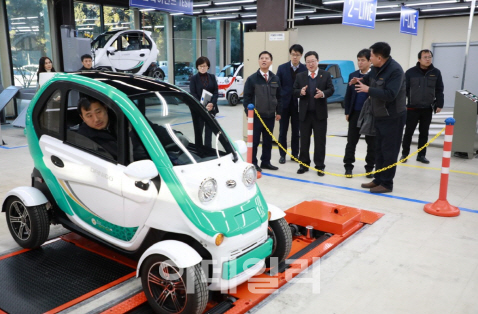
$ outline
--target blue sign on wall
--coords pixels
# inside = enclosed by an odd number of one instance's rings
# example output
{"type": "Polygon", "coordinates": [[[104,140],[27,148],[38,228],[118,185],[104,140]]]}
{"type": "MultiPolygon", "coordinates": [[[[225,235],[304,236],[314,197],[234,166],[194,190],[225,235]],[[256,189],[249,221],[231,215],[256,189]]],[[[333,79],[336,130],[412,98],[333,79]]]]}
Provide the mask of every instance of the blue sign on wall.
{"type": "Polygon", "coordinates": [[[193,0],[130,0],[130,7],[137,7],[149,9],[155,9],[169,12],[178,13],[182,13],[192,15],[193,13],[193,0]]]}
{"type": "Polygon", "coordinates": [[[375,21],[377,4],[377,0],[345,0],[344,3],[343,15],[343,19],[342,24],[347,25],[369,28],[374,29],[375,25],[375,21]]]}
{"type": "Polygon", "coordinates": [[[418,10],[417,10],[402,6],[401,10],[400,25],[400,32],[403,33],[417,36],[418,24],[419,14],[418,10]]]}

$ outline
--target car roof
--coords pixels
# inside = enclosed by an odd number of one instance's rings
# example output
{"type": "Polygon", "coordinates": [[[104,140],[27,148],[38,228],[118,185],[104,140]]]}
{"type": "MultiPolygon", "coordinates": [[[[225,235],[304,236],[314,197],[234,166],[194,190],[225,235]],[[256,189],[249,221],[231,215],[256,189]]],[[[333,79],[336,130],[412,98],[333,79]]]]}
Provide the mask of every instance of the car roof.
{"type": "Polygon", "coordinates": [[[146,93],[153,91],[164,92],[170,92],[172,91],[177,92],[182,90],[171,84],[153,79],[145,76],[113,72],[103,71],[84,71],[80,72],[70,73],[90,78],[109,85],[121,91],[129,96],[146,93]]]}

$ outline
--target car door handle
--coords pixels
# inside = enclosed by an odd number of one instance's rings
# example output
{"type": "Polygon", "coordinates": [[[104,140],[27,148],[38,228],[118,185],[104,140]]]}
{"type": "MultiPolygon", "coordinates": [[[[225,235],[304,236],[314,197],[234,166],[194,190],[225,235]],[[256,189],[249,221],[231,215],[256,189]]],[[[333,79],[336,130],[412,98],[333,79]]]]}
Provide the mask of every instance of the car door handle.
{"type": "Polygon", "coordinates": [[[140,57],[144,57],[145,55],[146,54],[142,53],[141,52],[140,57]]]}
{"type": "Polygon", "coordinates": [[[149,181],[148,183],[144,183],[140,181],[135,181],[135,186],[141,189],[146,191],[147,189],[148,191],[149,185],[149,181]]]}
{"type": "Polygon", "coordinates": [[[62,160],[56,156],[54,155],[52,155],[51,158],[52,163],[56,166],[62,168],[64,167],[64,164],[62,160]]]}

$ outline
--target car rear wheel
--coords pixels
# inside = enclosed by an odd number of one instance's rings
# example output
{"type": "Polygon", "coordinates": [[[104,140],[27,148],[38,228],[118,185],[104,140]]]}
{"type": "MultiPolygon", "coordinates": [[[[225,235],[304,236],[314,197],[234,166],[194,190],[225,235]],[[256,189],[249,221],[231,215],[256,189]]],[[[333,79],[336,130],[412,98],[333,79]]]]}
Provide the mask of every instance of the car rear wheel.
{"type": "Polygon", "coordinates": [[[152,77],[155,79],[163,81],[165,77],[165,76],[164,72],[160,69],[155,69],[157,70],[154,70],[151,76],[152,77]]]}
{"type": "Polygon", "coordinates": [[[22,247],[32,249],[41,246],[46,240],[49,234],[50,224],[48,214],[45,205],[28,207],[17,197],[10,197],[6,204],[6,217],[9,230],[15,241],[22,247]]]}
{"type": "Polygon", "coordinates": [[[203,312],[207,304],[208,294],[206,277],[202,269],[199,264],[186,268],[179,268],[172,262],[162,255],[156,254],[148,257],[143,264],[141,271],[141,279],[144,292],[150,305],[155,313],[167,314],[176,313],[184,313],[199,314],[203,312]]]}
{"type": "Polygon", "coordinates": [[[239,102],[239,95],[238,97],[237,93],[230,93],[228,97],[228,101],[231,106],[236,106],[239,102]]]}
{"type": "Polygon", "coordinates": [[[273,246],[271,255],[265,260],[266,264],[266,267],[269,267],[277,265],[286,259],[290,252],[292,244],[292,236],[290,228],[287,222],[283,217],[277,220],[269,221],[268,232],[269,236],[273,241],[273,246]]]}

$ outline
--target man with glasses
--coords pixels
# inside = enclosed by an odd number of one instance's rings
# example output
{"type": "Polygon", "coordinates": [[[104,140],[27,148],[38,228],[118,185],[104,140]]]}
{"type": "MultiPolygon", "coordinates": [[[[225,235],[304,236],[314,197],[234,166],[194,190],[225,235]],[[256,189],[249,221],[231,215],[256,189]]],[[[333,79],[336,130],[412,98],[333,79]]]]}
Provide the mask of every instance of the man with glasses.
{"type": "MultiPolygon", "coordinates": [[[[325,163],[324,165],[328,114],[327,107],[327,98],[333,95],[334,89],[330,73],[318,68],[319,60],[317,52],[313,51],[309,51],[305,55],[306,66],[308,70],[301,73],[297,74],[293,87],[294,88],[293,97],[299,98],[300,141],[300,149],[299,160],[303,163],[309,166],[311,162],[309,151],[312,132],[314,133],[314,160],[315,166],[318,170],[318,176],[324,176],[325,163]]],[[[301,165],[297,173],[302,174],[310,169],[301,165]]]]}
{"type": "MultiPolygon", "coordinates": [[[[303,52],[303,46],[295,44],[289,48],[290,56],[290,61],[280,65],[278,68],[277,75],[280,79],[281,87],[282,111],[280,123],[279,143],[287,150],[287,134],[290,121],[291,129],[291,152],[294,157],[298,158],[299,150],[299,142],[300,138],[299,131],[299,120],[298,101],[296,97],[293,97],[293,85],[297,74],[308,70],[306,66],[300,62],[303,52]]],[[[279,163],[283,165],[286,161],[286,152],[281,149],[279,149],[280,155],[279,163]]]]}
{"type": "MultiPolygon", "coordinates": [[[[418,62],[415,66],[406,71],[406,89],[408,102],[407,107],[407,121],[402,146],[402,159],[409,155],[411,142],[413,134],[419,123],[419,129],[418,148],[423,146],[428,142],[429,127],[431,123],[433,111],[440,112],[444,104],[444,87],[440,70],[434,67],[432,63],[433,54],[429,49],[423,49],[418,54],[418,62]]],[[[425,164],[429,164],[429,160],[425,157],[426,153],[426,147],[418,153],[416,160],[425,164]]]]}

